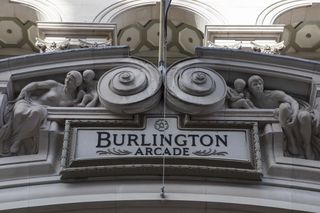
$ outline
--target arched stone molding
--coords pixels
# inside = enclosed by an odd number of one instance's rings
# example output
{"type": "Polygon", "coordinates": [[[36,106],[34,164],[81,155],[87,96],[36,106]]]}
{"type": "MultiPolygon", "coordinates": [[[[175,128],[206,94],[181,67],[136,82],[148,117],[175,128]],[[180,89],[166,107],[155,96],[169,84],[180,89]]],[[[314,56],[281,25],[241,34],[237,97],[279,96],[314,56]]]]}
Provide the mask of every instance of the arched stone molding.
{"type": "Polygon", "coordinates": [[[273,24],[277,17],[282,14],[292,9],[305,6],[309,6],[313,4],[314,3],[320,3],[320,1],[318,0],[311,1],[309,0],[287,0],[283,1],[279,1],[269,6],[262,11],[257,18],[256,23],[256,24],[261,25],[268,25],[273,24]]]}
{"type": "Polygon", "coordinates": [[[80,212],[84,213],[101,212],[150,212],[159,213],[164,211],[168,213],[181,212],[195,213],[202,212],[218,212],[222,213],[253,212],[261,213],[270,212],[319,212],[319,206],[315,203],[319,201],[316,193],[303,188],[302,189],[270,187],[268,192],[265,188],[248,184],[242,187],[232,186],[226,183],[222,184],[218,182],[218,184],[193,182],[179,181],[179,183],[166,183],[166,187],[170,187],[170,192],[165,199],[160,199],[158,183],[154,181],[146,181],[146,183],[130,180],[123,183],[116,181],[100,181],[80,183],[74,185],[69,183],[66,188],[63,183],[54,183],[48,180],[46,184],[28,186],[27,189],[20,187],[13,189],[7,189],[8,199],[6,196],[2,196],[5,201],[0,209],[6,212],[46,212],[57,213],[80,212]],[[288,195],[296,194],[300,196],[288,196],[288,195]],[[121,191],[115,191],[121,186],[121,191]],[[47,196],[42,195],[49,191],[47,196]],[[141,188],[148,192],[142,192],[141,188]]]}
{"type": "MultiPolygon", "coordinates": [[[[227,24],[227,19],[216,9],[211,5],[203,3],[190,0],[173,0],[171,5],[184,8],[184,9],[192,12],[196,14],[205,19],[207,23],[223,24],[227,24]]],[[[123,0],[125,1],[118,2],[109,6],[101,11],[93,20],[94,23],[111,23],[114,18],[120,14],[128,10],[138,7],[150,5],[153,5],[157,2],[153,0],[123,0]]]]}
{"type": "Polygon", "coordinates": [[[57,8],[56,5],[51,2],[47,0],[10,0],[10,2],[20,4],[22,4],[37,11],[42,15],[43,19],[38,21],[49,21],[60,22],[62,21],[62,17],[57,8]]]}

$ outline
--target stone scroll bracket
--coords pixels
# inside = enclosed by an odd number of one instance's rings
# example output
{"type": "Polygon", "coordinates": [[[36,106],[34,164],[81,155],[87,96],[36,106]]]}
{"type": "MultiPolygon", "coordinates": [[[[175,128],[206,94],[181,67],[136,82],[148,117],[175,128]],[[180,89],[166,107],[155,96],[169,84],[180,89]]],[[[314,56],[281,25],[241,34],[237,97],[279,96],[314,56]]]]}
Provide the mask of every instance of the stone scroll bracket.
{"type": "Polygon", "coordinates": [[[162,77],[159,71],[154,67],[149,64],[145,64],[141,65],[128,65],[116,67],[103,74],[98,83],[97,90],[101,104],[111,111],[117,113],[131,114],[144,112],[153,108],[158,104],[162,96],[162,77]]]}
{"type": "Polygon", "coordinates": [[[170,107],[175,110],[179,112],[190,114],[208,114],[223,108],[224,106],[227,89],[226,83],[223,77],[218,73],[214,70],[206,67],[190,66],[183,66],[181,67],[177,66],[171,68],[168,72],[166,77],[167,95],[167,102],[170,107]]]}

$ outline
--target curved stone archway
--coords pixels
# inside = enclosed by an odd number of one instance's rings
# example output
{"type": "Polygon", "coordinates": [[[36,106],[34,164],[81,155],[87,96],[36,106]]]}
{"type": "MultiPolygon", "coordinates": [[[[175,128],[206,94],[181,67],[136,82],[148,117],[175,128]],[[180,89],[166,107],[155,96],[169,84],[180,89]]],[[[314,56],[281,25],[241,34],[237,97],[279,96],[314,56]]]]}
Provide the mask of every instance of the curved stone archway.
{"type": "MultiPolygon", "coordinates": [[[[101,13],[94,21],[117,23],[118,33],[118,44],[123,45],[128,45],[132,54],[136,56],[145,58],[157,64],[159,36],[159,4],[155,4],[154,2],[142,1],[137,1],[125,6],[121,4],[114,5],[101,13]]],[[[221,24],[226,23],[225,18],[215,9],[211,6],[206,5],[202,3],[195,3],[188,1],[173,1],[168,14],[168,38],[167,42],[168,46],[168,52],[169,64],[186,57],[194,55],[195,46],[203,46],[203,42],[205,26],[213,22],[217,24],[221,24]]]]}
{"type": "Polygon", "coordinates": [[[318,15],[320,11],[320,6],[319,1],[284,1],[288,4],[281,3],[277,3],[265,9],[258,19],[263,24],[280,24],[284,26],[284,31],[283,31],[281,40],[283,40],[285,47],[282,51],[283,54],[299,57],[317,60],[319,59],[318,53],[320,45],[319,35],[320,31],[320,20],[318,15]]]}
{"type": "Polygon", "coordinates": [[[48,1],[41,1],[23,0],[10,0],[10,2],[15,3],[21,4],[26,6],[35,10],[41,14],[40,18],[42,18],[38,21],[53,21],[60,22],[62,21],[62,17],[57,8],[55,5],[48,1]]]}
{"type": "Polygon", "coordinates": [[[310,6],[314,3],[320,3],[320,1],[318,0],[308,1],[310,0],[297,0],[299,1],[293,0],[286,0],[284,1],[279,1],[269,6],[262,11],[257,18],[255,24],[260,25],[267,25],[274,24],[275,20],[282,14],[292,9],[306,6],[310,6]]]}
{"type": "MultiPolygon", "coordinates": [[[[176,0],[172,2],[172,6],[180,7],[187,11],[191,12],[198,16],[202,17],[207,23],[223,24],[227,24],[227,20],[214,6],[200,2],[197,2],[189,0],[176,0]]],[[[155,5],[155,1],[151,0],[146,1],[144,0],[127,0],[118,2],[102,10],[93,20],[94,23],[111,23],[119,15],[135,8],[146,6],[155,5]]]]}

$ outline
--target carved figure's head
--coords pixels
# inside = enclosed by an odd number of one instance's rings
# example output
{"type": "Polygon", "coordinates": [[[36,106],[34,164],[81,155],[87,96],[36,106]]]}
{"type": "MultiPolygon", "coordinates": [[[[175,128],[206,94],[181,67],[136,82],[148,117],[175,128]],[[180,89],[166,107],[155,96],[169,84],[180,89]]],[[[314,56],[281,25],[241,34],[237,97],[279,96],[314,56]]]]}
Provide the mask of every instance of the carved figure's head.
{"type": "Polygon", "coordinates": [[[246,85],[246,82],[242,79],[239,78],[235,80],[234,83],[234,87],[237,92],[243,92],[244,89],[246,85]]]}
{"type": "Polygon", "coordinates": [[[80,72],[75,70],[71,70],[73,71],[68,72],[65,79],[65,86],[67,87],[74,86],[74,88],[76,88],[80,86],[82,82],[82,76],[80,72]]]}
{"type": "Polygon", "coordinates": [[[263,79],[259,76],[258,75],[255,75],[251,76],[248,80],[249,91],[254,94],[258,94],[263,93],[264,89],[264,83],[263,79]]]}
{"type": "Polygon", "coordinates": [[[85,82],[89,82],[93,80],[95,76],[95,72],[93,70],[89,69],[88,69],[84,71],[83,74],[83,79],[85,82]]]}

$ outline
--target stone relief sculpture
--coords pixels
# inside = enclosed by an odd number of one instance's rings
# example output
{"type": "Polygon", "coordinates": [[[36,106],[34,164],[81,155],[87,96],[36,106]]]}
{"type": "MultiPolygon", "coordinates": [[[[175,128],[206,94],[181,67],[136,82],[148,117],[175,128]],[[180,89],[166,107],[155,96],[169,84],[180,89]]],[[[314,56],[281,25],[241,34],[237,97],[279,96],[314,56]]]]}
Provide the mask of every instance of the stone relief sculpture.
{"type": "Polygon", "coordinates": [[[48,80],[29,83],[22,89],[18,97],[7,106],[8,110],[7,111],[9,118],[5,124],[0,127],[0,142],[3,151],[2,156],[6,156],[26,154],[33,154],[37,152],[37,145],[40,126],[46,126],[47,106],[58,107],[70,107],[75,106],[75,102],[78,92],[78,88],[82,82],[82,76],[80,72],[76,71],[69,71],[66,76],[64,84],[58,82],[53,80],[48,80]]]}
{"type": "Polygon", "coordinates": [[[234,108],[242,108],[247,109],[256,108],[252,102],[249,98],[250,96],[249,92],[245,89],[246,85],[246,82],[242,79],[239,78],[234,81],[234,89],[230,87],[228,87],[227,92],[227,98],[229,107],[234,108]]]}
{"type": "Polygon", "coordinates": [[[283,49],[285,48],[284,41],[278,43],[272,44],[267,45],[269,44],[262,45],[257,43],[258,42],[251,41],[252,49],[253,51],[258,52],[269,54],[280,54],[283,49]]]}
{"type": "Polygon", "coordinates": [[[316,109],[311,110],[307,103],[302,104],[286,93],[280,90],[264,90],[264,81],[259,75],[253,75],[248,80],[248,85],[249,93],[245,93],[245,82],[241,79],[236,79],[234,83],[234,89],[229,87],[227,94],[227,101],[230,108],[255,109],[253,108],[275,109],[274,114],[279,121],[285,136],[284,155],[287,156],[302,158],[313,160],[320,160],[320,112],[316,109]]]}
{"type": "Polygon", "coordinates": [[[298,157],[315,160],[320,158],[320,133],[319,135],[320,127],[319,123],[320,121],[319,112],[316,110],[309,110],[299,105],[298,101],[293,98],[284,92],[279,90],[264,90],[264,81],[260,76],[254,75],[248,79],[249,90],[252,96],[251,99],[254,105],[261,108],[275,109],[275,115],[278,119],[286,137],[286,143],[284,147],[284,154],[287,156],[298,157]]]}
{"type": "Polygon", "coordinates": [[[254,41],[250,41],[250,43],[249,43],[245,41],[236,42],[225,44],[218,44],[214,42],[210,41],[207,41],[207,46],[212,48],[233,49],[238,49],[238,50],[242,49],[250,51],[259,52],[269,54],[280,54],[283,49],[285,48],[284,41],[282,41],[278,43],[266,44],[261,44],[258,42],[254,41]]]}
{"type": "Polygon", "coordinates": [[[217,48],[232,49],[236,49],[240,50],[242,47],[242,42],[240,41],[241,42],[236,42],[232,44],[226,45],[219,45],[211,41],[207,41],[208,45],[208,47],[217,48]]]}
{"type": "Polygon", "coordinates": [[[83,72],[83,84],[81,85],[81,89],[76,99],[77,106],[82,107],[95,107],[97,104],[99,100],[98,94],[97,91],[97,81],[93,80],[95,77],[95,72],[92,70],[88,69],[83,72]]]}
{"type": "MultiPolygon", "coordinates": [[[[97,89],[98,85],[102,86],[109,85],[111,91],[118,95],[138,94],[146,85],[145,75],[134,76],[130,69],[126,67],[122,67],[113,70],[105,74],[98,83],[95,79],[95,73],[92,69],[85,70],[82,75],[79,71],[72,71],[68,72],[65,78],[64,84],[53,80],[48,80],[29,83],[22,89],[18,97],[13,101],[7,101],[8,105],[5,108],[1,107],[2,117],[5,122],[0,123],[0,143],[2,147],[2,156],[7,156],[29,154],[33,154],[37,152],[37,147],[39,132],[39,128],[46,126],[47,107],[96,107],[99,101],[99,96],[105,97],[105,90],[101,90],[99,95],[97,89]],[[136,89],[137,81],[140,86],[136,89]],[[102,81],[107,79],[109,83],[102,81]]],[[[320,112],[316,109],[310,110],[299,104],[294,98],[282,91],[278,90],[264,90],[264,80],[259,76],[253,75],[248,80],[247,85],[244,80],[239,78],[235,80],[233,88],[224,86],[227,89],[220,91],[221,98],[225,96],[230,108],[253,109],[258,108],[275,109],[275,115],[278,119],[286,138],[285,148],[284,152],[286,156],[290,156],[315,160],[320,160],[320,112]]],[[[213,71],[192,68],[188,68],[179,74],[180,78],[179,84],[185,95],[189,95],[197,94],[200,101],[199,91],[206,96],[209,94],[217,95],[217,88],[221,88],[225,83],[218,81],[220,77],[216,76],[211,77],[213,71]],[[197,89],[196,93],[193,92],[197,89]]],[[[215,106],[216,103],[207,106],[215,106]]],[[[224,98],[220,100],[224,102],[224,98]]]]}
{"type": "Polygon", "coordinates": [[[112,39],[106,39],[106,41],[105,42],[101,42],[93,41],[95,42],[79,39],[78,38],[79,43],[79,47],[82,48],[101,48],[105,47],[112,46],[112,39]]]}
{"type": "Polygon", "coordinates": [[[68,49],[69,45],[71,39],[65,39],[64,41],[60,42],[47,42],[39,38],[36,38],[35,46],[36,46],[40,49],[41,53],[50,52],[52,52],[62,50],[68,49]]]}

